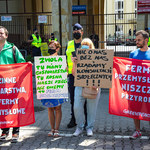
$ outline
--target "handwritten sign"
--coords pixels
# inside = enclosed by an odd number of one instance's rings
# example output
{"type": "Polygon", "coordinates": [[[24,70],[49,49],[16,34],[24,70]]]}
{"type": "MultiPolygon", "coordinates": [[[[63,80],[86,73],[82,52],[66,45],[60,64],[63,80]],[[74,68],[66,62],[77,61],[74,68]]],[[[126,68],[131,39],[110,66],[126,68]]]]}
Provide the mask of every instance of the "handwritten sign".
{"type": "Polygon", "coordinates": [[[47,56],[43,57],[35,57],[35,67],[36,81],[37,95],[37,99],[43,99],[68,98],[68,94],[67,79],[66,60],[66,56],[47,56]]]}
{"type": "Polygon", "coordinates": [[[78,49],[77,52],[77,58],[78,60],[76,65],[75,74],[75,86],[87,87],[96,86],[103,88],[110,88],[111,86],[112,78],[113,60],[114,51],[113,50],[97,49],[78,49]]]}
{"type": "Polygon", "coordinates": [[[28,63],[19,63],[15,64],[5,65],[0,65],[0,128],[18,127],[27,125],[32,124],[35,122],[34,111],[32,83],[32,64],[28,63]]]}

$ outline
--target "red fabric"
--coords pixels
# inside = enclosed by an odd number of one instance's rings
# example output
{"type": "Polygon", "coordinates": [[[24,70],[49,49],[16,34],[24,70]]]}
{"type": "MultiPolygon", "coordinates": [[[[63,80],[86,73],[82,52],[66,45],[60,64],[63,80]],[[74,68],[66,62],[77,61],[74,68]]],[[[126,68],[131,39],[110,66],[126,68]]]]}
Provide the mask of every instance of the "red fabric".
{"type": "Polygon", "coordinates": [[[109,113],[112,114],[120,116],[130,117],[131,118],[143,120],[150,121],[150,61],[146,60],[140,60],[125,58],[114,57],[113,69],[112,88],[110,89],[109,98],[109,113]],[[126,65],[130,65],[129,67],[126,65]]]}
{"type": "Polygon", "coordinates": [[[33,98],[32,78],[32,64],[28,63],[17,63],[19,64],[1,65],[0,66],[0,128],[17,127],[24,126],[35,123],[34,111],[33,98]],[[4,83],[4,79],[5,79],[8,78],[7,83],[4,83]]]}

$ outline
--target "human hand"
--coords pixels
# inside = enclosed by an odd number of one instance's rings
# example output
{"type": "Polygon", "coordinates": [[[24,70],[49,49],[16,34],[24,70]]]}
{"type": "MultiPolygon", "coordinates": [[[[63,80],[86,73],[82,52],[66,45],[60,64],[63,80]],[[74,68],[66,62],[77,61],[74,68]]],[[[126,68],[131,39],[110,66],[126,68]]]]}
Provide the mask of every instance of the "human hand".
{"type": "Polygon", "coordinates": [[[71,57],[72,62],[75,63],[77,62],[77,57],[71,57]]]}

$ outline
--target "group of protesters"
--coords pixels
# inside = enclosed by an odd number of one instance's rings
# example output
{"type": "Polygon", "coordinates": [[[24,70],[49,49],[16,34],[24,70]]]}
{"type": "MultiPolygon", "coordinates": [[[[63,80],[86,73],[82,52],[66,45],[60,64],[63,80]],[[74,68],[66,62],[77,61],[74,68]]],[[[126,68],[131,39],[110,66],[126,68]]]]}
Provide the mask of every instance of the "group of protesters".
{"type": "MultiPolygon", "coordinates": [[[[96,97],[93,99],[83,97],[82,93],[83,87],[74,87],[74,75],[75,65],[78,61],[76,55],[77,48],[86,49],[95,49],[93,42],[88,38],[83,39],[83,27],[77,22],[73,27],[73,39],[67,43],[66,50],[67,67],[68,75],[68,88],[70,97],[71,107],[71,117],[70,121],[67,126],[69,128],[75,127],[76,125],[76,129],[72,136],[78,136],[82,133],[85,128],[88,136],[93,136],[93,130],[97,107],[100,99],[100,95],[101,89],[97,87],[91,87],[89,88],[97,92],[96,97]]],[[[8,36],[8,32],[6,28],[0,25],[0,65],[7,64],[21,63],[25,62],[25,60],[20,52],[17,47],[7,41],[8,36]],[[15,51],[15,60],[14,57],[14,49],[15,51]]],[[[51,127],[51,131],[47,134],[50,136],[56,137],[60,136],[59,129],[60,124],[62,116],[61,105],[68,100],[66,99],[41,99],[41,104],[48,108],[48,116],[51,127]]],[[[150,50],[148,47],[148,43],[149,35],[145,30],[141,30],[136,32],[136,44],[138,49],[130,53],[130,58],[138,59],[143,60],[150,60],[150,50]]],[[[40,47],[41,39],[38,33],[37,29],[35,29],[34,32],[28,41],[32,43],[32,52],[33,56],[41,56],[40,47]]],[[[49,51],[50,56],[57,56],[61,46],[57,40],[53,38],[53,39],[48,42],[49,51]]],[[[140,126],[140,120],[134,118],[134,122],[136,130],[130,138],[135,139],[141,137],[140,126]]],[[[12,143],[18,142],[19,134],[19,127],[13,127],[12,139],[12,143]]],[[[9,133],[9,128],[2,128],[2,133],[0,137],[0,140],[6,140],[9,133]]]]}

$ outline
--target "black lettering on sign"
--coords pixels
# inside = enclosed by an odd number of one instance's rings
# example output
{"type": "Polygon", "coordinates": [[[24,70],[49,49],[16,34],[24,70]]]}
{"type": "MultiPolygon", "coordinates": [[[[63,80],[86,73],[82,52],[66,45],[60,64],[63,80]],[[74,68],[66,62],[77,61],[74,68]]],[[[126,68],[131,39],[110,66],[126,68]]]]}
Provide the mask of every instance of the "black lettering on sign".
{"type": "Polygon", "coordinates": [[[95,60],[101,60],[101,59],[105,61],[108,61],[108,58],[105,56],[95,56],[95,60]]]}
{"type": "Polygon", "coordinates": [[[81,55],[80,58],[80,60],[92,60],[91,56],[89,55],[83,55],[85,56],[81,55]]]}
{"type": "Polygon", "coordinates": [[[86,80],[86,83],[88,87],[88,80],[86,80]]]}
{"type": "Polygon", "coordinates": [[[78,54],[86,54],[86,50],[78,50],[78,54]]]}
{"type": "Polygon", "coordinates": [[[95,84],[95,80],[93,80],[93,87],[95,84]]]}

